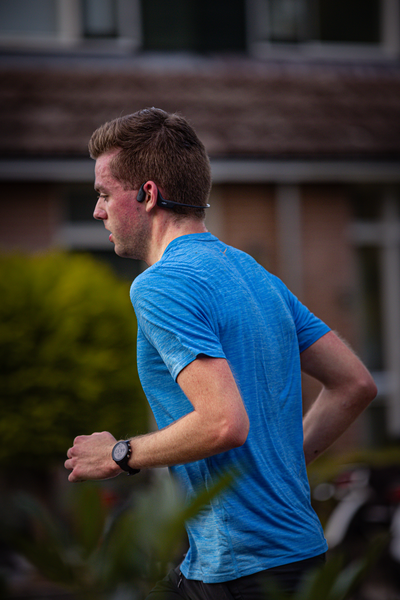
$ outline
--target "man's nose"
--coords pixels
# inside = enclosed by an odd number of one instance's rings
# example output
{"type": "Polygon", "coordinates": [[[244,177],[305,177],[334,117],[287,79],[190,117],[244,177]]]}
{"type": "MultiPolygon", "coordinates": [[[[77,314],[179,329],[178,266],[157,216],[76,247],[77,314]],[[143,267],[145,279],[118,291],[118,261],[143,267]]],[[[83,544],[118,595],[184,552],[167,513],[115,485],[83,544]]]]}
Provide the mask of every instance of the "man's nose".
{"type": "Polygon", "coordinates": [[[107,218],[107,214],[103,207],[100,204],[100,199],[96,204],[93,215],[94,218],[98,220],[104,220],[107,218]]]}

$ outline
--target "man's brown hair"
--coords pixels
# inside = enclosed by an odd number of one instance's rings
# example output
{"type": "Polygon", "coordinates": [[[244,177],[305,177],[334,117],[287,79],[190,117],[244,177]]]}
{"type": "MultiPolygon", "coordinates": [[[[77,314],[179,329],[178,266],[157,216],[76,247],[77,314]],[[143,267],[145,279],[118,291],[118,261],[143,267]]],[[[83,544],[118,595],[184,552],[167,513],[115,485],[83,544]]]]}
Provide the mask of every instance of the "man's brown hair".
{"type": "MultiPolygon", "coordinates": [[[[178,114],[171,114],[157,108],[146,108],[130,115],[118,118],[104,124],[93,133],[89,143],[89,155],[94,159],[115,149],[122,149],[110,162],[111,174],[127,189],[139,189],[140,185],[152,179],[163,191],[165,199],[184,204],[206,206],[211,187],[211,173],[209,160],[203,144],[185,118],[178,114]]],[[[178,214],[195,216],[199,218],[204,218],[206,210],[175,207],[174,212],[178,214]]]]}

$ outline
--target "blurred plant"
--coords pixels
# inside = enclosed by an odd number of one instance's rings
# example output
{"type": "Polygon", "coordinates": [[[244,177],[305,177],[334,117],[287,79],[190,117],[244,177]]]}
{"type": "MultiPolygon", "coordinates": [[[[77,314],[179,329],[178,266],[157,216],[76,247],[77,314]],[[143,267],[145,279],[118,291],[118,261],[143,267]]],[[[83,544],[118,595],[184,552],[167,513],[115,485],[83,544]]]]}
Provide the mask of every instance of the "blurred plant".
{"type": "Polygon", "coordinates": [[[19,495],[14,497],[11,505],[0,509],[0,534],[4,544],[26,558],[47,580],[59,584],[79,598],[90,600],[133,598],[138,600],[146,596],[156,581],[165,575],[172,561],[179,558],[182,548],[185,521],[195,516],[202,507],[231,483],[234,474],[226,474],[209,490],[203,491],[189,503],[185,503],[178,487],[170,477],[161,475],[148,488],[142,489],[116,510],[109,510],[104,501],[106,492],[102,484],[87,483],[72,487],[73,494],[68,504],[68,509],[62,518],[53,515],[31,495],[19,495]]]}
{"type": "Polygon", "coordinates": [[[288,594],[281,591],[278,586],[272,584],[268,584],[266,591],[269,595],[265,597],[274,600],[346,600],[353,596],[363,582],[371,567],[373,566],[388,542],[388,537],[384,535],[382,536],[377,536],[371,543],[363,557],[346,565],[343,555],[335,555],[331,556],[323,567],[316,570],[309,576],[304,579],[297,592],[293,594],[288,594]]]}
{"type": "MultiPolygon", "coordinates": [[[[58,584],[82,600],[144,599],[155,582],[163,576],[182,552],[184,521],[194,517],[211,498],[224,491],[231,482],[234,474],[225,474],[211,490],[202,492],[188,504],[185,503],[179,489],[172,479],[162,476],[157,478],[149,488],[143,489],[116,510],[109,510],[105,501],[107,491],[102,484],[88,483],[70,487],[74,492],[67,505],[68,509],[62,518],[53,515],[31,496],[21,494],[13,499],[12,507],[1,507],[0,529],[2,541],[24,557],[48,580],[58,584]]],[[[277,600],[346,600],[356,590],[386,544],[386,536],[374,540],[364,557],[346,566],[342,556],[332,556],[322,569],[318,569],[307,578],[296,594],[287,595],[271,584],[266,590],[266,597],[277,600]]]]}
{"type": "Polygon", "coordinates": [[[76,435],[107,429],[120,438],[147,430],[147,408],[136,371],[136,321],[129,299],[129,288],[106,267],[88,256],[54,253],[42,256],[0,256],[0,372],[1,376],[0,421],[0,466],[4,468],[18,464],[28,469],[46,465],[64,458],[67,449],[76,435]]]}
{"type": "Polygon", "coordinates": [[[340,473],[356,465],[362,464],[371,467],[385,467],[393,465],[400,465],[400,445],[394,443],[393,445],[383,448],[362,448],[344,453],[330,453],[329,451],[322,455],[308,467],[308,475],[312,486],[335,479],[340,473]]]}
{"type": "Polygon", "coordinates": [[[313,476],[311,480],[314,484],[312,494],[313,504],[324,527],[325,535],[331,552],[340,553],[345,551],[348,558],[356,559],[363,556],[367,545],[379,534],[390,536],[389,542],[369,574],[366,585],[370,582],[380,585],[384,582],[385,590],[390,590],[397,597],[400,587],[400,452],[393,447],[377,451],[359,451],[347,456],[343,462],[325,460],[317,477],[313,476]]]}

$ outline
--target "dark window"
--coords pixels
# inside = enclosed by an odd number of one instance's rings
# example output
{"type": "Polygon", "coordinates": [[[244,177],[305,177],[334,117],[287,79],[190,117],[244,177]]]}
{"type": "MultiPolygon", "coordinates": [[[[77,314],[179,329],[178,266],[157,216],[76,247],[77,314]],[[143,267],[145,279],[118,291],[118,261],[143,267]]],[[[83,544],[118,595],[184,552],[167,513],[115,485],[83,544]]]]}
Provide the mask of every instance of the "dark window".
{"type": "Polygon", "coordinates": [[[363,359],[369,369],[373,371],[382,371],[384,367],[383,353],[382,326],[381,317],[382,313],[381,298],[380,262],[380,249],[375,246],[364,246],[357,249],[358,268],[361,287],[361,294],[359,310],[359,315],[361,322],[361,328],[363,355],[363,359]]]}
{"type": "MultiPolygon", "coordinates": [[[[384,369],[383,353],[382,324],[381,320],[382,314],[381,295],[381,249],[379,245],[365,242],[357,247],[356,254],[358,266],[360,293],[360,304],[358,313],[360,320],[360,330],[362,338],[363,359],[371,370],[378,371],[384,369]]],[[[382,219],[382,192],[379,187],[371,185],[361,185],[353,190],[352,196],[353,221],[357,223],[377,224],[382,219]]]]}
{"type": "MultiPolygon", "coordinates": [[[[97,199],[97,195],[92,184],[69,184],[62,188],[61,193],[64,200],[64,212],[65,223],[69,226],[96,225],[93,214],[97,199]]],[[[107,247],[103,249],[96,247],[88,247],[85,239],[82,239],[82,244],[75,241],[73,247],[72,252],[87,253],[91,255],[101,262],[104,262],[111,266],[115,273],[124,278],[131,281],[140,273],[145,269],[145,264],[137,260],[122,258],[115,254],[113,244],[107,242],[107,247]]],[[[102,224],[98,222],[97,226],[102,228],[102,224]]]]}
{"type": "Polygon", "coordinates": [[[142,0],[141,4],[143,28],[143,49],[158,51],[175,51],[179,50],[200,52],[204,53],[218,51],[244,51],[246,47],[246,32],[244,0],[168,0],[142,0]]]}
{"type": "Polygon", "coordinates": [[[305,2],[301,0],[269,0],[269,9],[268,13],[270,33],[270,40],[278,42],[294,42],[304,39],[306,31],[307,14],[305,2]]]}
{"type": "Polygon", "coordinates": [[[97,196],[92,184],[77,184],[68,186],[64,192],[66,212],[66,220],[73,223],[85,221],[86,222],[93,222],[93,213],[97,200],[97,196]]]}
{"type": "Polygon", "coordinates": [[[84,36],[100,38],[117,36],[117,8],[115,0],[82,0],[83,26],[84,36]]]}
{"type": "Polygon", "coordinates": [[[380,42],[380,5],[379,0],[319,0],[319,37],[322,41],[343,42],[376,43],[380,42]]]}
{"type": "Polygon", "coordinates": [[[380,0],[259,0],[256,4],[256,18],[255,29],[259,31],[262,39],[273,42],[291,43],[315,40],[325,42],[352,43],[380,43],[380,0]]]}
{"type": "Polygon", "coordinates": [[[352,204],[353,219],[361,221],[377,221],[381,219],[382,215],[382,192],[379,187],[370,184],[368,185],[359,185],[353,193],[352,204]]]}

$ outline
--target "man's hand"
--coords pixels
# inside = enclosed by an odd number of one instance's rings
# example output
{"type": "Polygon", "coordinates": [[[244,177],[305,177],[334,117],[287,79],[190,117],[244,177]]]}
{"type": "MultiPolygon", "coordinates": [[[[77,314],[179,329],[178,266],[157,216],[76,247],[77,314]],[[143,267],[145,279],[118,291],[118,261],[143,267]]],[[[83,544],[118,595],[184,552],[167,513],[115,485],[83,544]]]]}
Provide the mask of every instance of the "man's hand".
{"type": "Polygon", "coordinates": [[[111,433],[106,432],[94,433],[88,436],[79,436],[75,438],[73,447],[68,450],[67,454],[68,458],[65,462],[65,468],[71,470],[68,480],[71,482],[76,482],[90,480],[99,480],[111,478],[119,475],[122,471],[112,458],[112,451],[113,447],[117,441],[111,433]]]}

